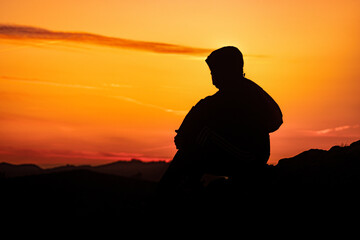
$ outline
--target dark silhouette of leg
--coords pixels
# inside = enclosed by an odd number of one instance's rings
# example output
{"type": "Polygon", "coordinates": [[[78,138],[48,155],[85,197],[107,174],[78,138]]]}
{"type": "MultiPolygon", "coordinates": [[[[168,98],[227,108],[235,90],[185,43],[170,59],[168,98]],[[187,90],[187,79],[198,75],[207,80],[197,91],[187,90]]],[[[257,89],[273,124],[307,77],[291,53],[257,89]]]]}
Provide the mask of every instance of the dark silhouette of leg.
{"type": "Polygon", "coordinates": [[[175,155],[167,170],[160,181],[158,185],[158,193],[162,195],[165,194],[180,194],[189,191],[195,190],[200,184],[200,180],[203,174],[202,167],[200,163],[200,159],[199,154],[195,151],[187,151],[179,150],[175,155]]]}

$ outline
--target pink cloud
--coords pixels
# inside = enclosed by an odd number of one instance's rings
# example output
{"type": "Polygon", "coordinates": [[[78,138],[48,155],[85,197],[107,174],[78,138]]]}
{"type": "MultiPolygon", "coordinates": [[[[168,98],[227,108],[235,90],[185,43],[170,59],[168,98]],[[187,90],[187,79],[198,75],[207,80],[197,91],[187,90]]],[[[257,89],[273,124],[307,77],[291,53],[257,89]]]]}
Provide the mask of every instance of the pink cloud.
{"type": "Polygon", "coordinates": [[[50,150],[28,149],[18,149],[11,147],[3,147],[0,151],[0,157],[3,158],[7,156],[15,157],[19,159],[23,158],[24,162],[28,159],[37,159],[39,158],[44,159],[48,159],[49,163],[53,159],[67,159],[74,163],[74,159],[93,160],[97,160],[109,162],[122,160],[125,161],[134,159],[138,159],[144,161],[166,161],[170,159],[157,158],[155,157],[147,157],[140,153],[120,152],[105,152],[95,151],[73,150],[50,150]]]}

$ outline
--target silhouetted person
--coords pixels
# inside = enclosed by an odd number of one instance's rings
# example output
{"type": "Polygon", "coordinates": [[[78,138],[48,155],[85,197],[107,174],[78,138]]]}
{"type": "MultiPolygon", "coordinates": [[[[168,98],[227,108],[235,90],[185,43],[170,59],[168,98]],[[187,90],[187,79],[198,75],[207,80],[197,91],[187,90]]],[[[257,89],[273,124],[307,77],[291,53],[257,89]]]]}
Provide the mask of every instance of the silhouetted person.
{"type": "Polygon", "coordinates": [[[205,173],[242,179],[265,166],[270,156],[270,146],[269,133],[276,131],[282,124],[282,113],[276,102],[259,86],[245,77],[243,70],[244,63],[242,53],[235,47],[228,46],[214,51],[207,57],[206,62],[210,69],[213,83],[220,91],[199,101],[189,112],[183,121],[175,137],[175,144],[178,150],[174,158],[159,184],[159,190],[165,192],[175,192],[179,190],[196,188],[205,173]]]}

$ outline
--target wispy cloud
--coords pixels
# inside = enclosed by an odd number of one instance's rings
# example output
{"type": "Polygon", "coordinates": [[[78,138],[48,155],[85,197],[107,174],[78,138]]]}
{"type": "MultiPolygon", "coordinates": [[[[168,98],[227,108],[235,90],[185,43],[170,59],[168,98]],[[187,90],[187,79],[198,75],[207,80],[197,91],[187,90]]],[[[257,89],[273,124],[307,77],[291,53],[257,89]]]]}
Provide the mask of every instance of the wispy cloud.
{"type": "Polygon", "coordinates": [[[98,89],[115,88],[131,88],[134,86],[126,84],[105,83],[99,86],[93,86],[80,84],[76,84],[62,83],[45,80],[44,80],[33,78],[14,77],[10,76],[0,76],[0,79],[14,81],[21,82],[25,82],[31,84],[38,84],[51,86],[58,87],[78,88],[81,89],[95,89],[100,90],[98,89]]]}
{"type": "Polygon", "coordinates": [[[358,128],[360,127],[359,125],[342,125],[344,126],[340,126],[332,128],[320,129],[322,130],[309,131],[311,134],[320,136],[327,135],[340,132],[347,130],[358,128]]]}
{"type": "Polygon", "coordinates": [[[54,160],[54,158],[68,159],[74,161],[75,159],[86,160],[91,160],[114,161],[123,160],[128,161],[134,159],[138,159],[144,161],[167,161],[168,159],[161,157],[147,157],[143,153],[127,152],[112,152],[96,151],[74,150],[63,150],[47,149],[49,150],[41,149],[25,149],[9,147],[0,147],[0,156],[3,157],[10,156],[14,157],[18,157],[20,161],[31,159],[40,159],[42,158],[54,160]]]}
{"type": "Polygon", "coordinates": [[[80,32],[53,31],[41,28],[30,26],[16,25],[0,24],[0,38],[14,40],[48,40],[55,41],[57,40],[69,42],[76,42],[106,46],[120,48],[138,50],[166,54],[174,54],[197,55],[204,55],[210,53],[211,49],[192,47],[167,43],[143,41],[127,39],[124,38],[110,37],[92,33],[80,32]]]}
{"type": "Polygon", "coordinates": [[[60,83],[42,80],[30,78],[23,78],[4,76],[0,76],[0,79],[9,80],[13,81],[24,82],[32,84],[38,84],[60,87],[80,88],[83,89],[99,89],[99,87],[91,86],[76,84],[72,84],[60,83]]]}
{"type": "Polygon", "coordinates": [[[112,83],[108,84],[106,83],[102,85],[106,87],[121,88],[133,88],[133,87],[132,85],[124,84],[116,84],[112,83]]]}
{"type": "MultiPolygon", "coordinates": [[[[15,81],[20,82],[25,82],[31,84],[38,84],[51,86],[56,87],[62,87],[75,88],[93,90],[99,90],[104,89],[103,87],[91,86],[86,85],[74,84],[60,83],[42,80],[41,80],[34,78],[24,78],[5,76],[0,76],[0,79],[15,81]]],[[[186,114],[188,112],[181,110],[175,110],[155,105],[142,102],[135,99],[123,96],[99,95],[100,96],[104,97],[104,96],[109,98],[116,99],[128,102],[147,107],[160,110],[166,112],[182,116],[186,114]]],[[[109,87],[124,88],[129,88],[133,87],[131,85],[109,84],[105,84],[102,86],[109,88],[109,87]]]]}
{"type": "Polygon", "coordinates": [[[123,96],[110,96],[113,98],[129,102],[139,105],[152,108],[158,109],[166,112],[171,113],[182,116],[186,114],[188,112],[181,110],[175,110],[163,107],[156,105],[145,103],[142,102],[135,99],[123,96]]]}
{"type": "Polygon", "coordinates": [[[117,152],[107,152],[87,151],[65,150],[50,150],[20,149],[8,148],[0,149],[0,155],[14,155],[25,156],[42,157],[51,158],[55,157],[68,158],[94,159],[102,159],[115,160],[124,159],[129,160],[133,158],[138,158],[144,155],[139,153],[117,152]]]}

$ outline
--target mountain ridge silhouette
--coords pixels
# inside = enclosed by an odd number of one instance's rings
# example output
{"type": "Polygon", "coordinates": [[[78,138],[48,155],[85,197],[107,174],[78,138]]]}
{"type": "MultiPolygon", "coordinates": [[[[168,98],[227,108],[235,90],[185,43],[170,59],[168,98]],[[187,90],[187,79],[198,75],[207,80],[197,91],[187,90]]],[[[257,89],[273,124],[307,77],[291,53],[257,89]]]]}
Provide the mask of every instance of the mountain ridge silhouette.
{"type": "MultiPolygon", "coordinates": [[[[43,168],[35,164],[13,164],[6,162],[0,162],[0,178],[25,176],[37,174],[76,170],[90,170],[95,172],[104,173],[133,178],[154,181],[158,181],[170,163],[163,161],[155,161],[147,162],[137,159],[133,159],[129,161],[125,161],[121,160],[109,163],[94,166],[88,165],[81,165],[77,166],[68,164],[51,168],[43,168]]],[[[276,165],[269,165],[273,167],[285,169],[292,172],[297,171],[301,171],[310,168],[314,168],[335,166],[341,166],[346,167],[350,162],[357,163],[354,158],[359,157],[360,140],[351,143],[349,146],[332,146],[329,150],[317,149],[310,149],[292,157],[280,159],[276,165]]]]}
{"type": "Polygon", "coordinates": [[[295,214],[323,211],[324,212],[335,212],[354,211],[360,199],[357,192],[360,185],[360,140],[346,146],[335,146],[327,150],[311,149],[290,158],[281,159],[277,165],[270,165],[260,174],[247,182],[236,184],[223,179],[213,181],[196,195],[189,195],[173,200],[163,199],[156,196],[157,181],[168,165],[168,162],[155,162],[147,163],[136,160],[128,162],[120,161],[98,166],[67,166],[51,169],[42,169],[36,165],[28,164],[18,166],[0,162],[0,187],[2,194],[0,201],[0,206],[4,209],[3,216],[20,216],[45,215],[51,217],[72,215],[81,216],[110,216],[119,217],[126,213],[135,214],[149,209],[153,213],[161,211],[175,213],[190,209],[212,211],[217,210],[230,213],[236,209],[243,214],[253,215],[255,211],[261,214],[274,214],[279,211],[295,214]],[[127,169],[132,169],[131,173],[126,176],[120,176],[127,169]],[[6,173],[4,169],[12,169],[12,174],[6,173]],[[14,169],[18,169],[22,176],[16,175],[14,169]],[[155,171],[152,176],[147,172],[155,171]],[[135,170],[141,173],[140,177],[135,170]]]}
{"type": "Polygon", "coordinates": [[[163,173],[167,169],[168,163],[164,161],[159,161],[145,162],[137,159],[133,159],[130,161],[123,161],[121,160],[105,164],[93,166],[89,165],[81,165],[77,166],[69,164],[59,166],[51,168],[43,168],[34,164],[12,164],[5,162],[0,162],[0,178],[18,177],[25,176],[48,173],[77,170],[87,170],[102,173],[110,174],[127,177],[146,180],[151,181],[158,181],[163,173]]]}

